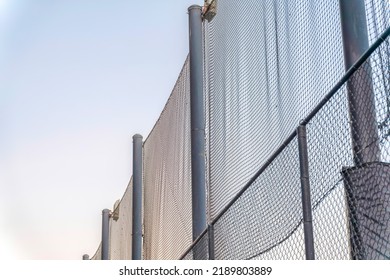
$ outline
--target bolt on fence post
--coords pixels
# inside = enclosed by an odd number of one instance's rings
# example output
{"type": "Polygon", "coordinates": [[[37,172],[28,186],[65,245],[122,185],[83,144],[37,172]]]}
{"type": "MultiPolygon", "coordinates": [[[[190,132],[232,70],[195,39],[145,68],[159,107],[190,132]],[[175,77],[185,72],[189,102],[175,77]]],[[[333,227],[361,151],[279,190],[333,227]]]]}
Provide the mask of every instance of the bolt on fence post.
{"type": "Polygon", "coordinates": [[[209,260],[213,260],[215,259],[215,255],[214,238],[214,226],[213,224],[209,224],[208,227],[208,244],[209,260]]]}
{"type": "Polygon", "coordinates": [[[101,255],[101,259],[104,260],[109,260],[109,220],[110,210],[108,209],[104,209],[102,212],[102,236],[101,255]]]}
{"type": "MultiPolygon", "coordinates": [[[[376,122],[375,103],[375,99],[372,81],[371,67],[368,60],[358,70],[355,74],[358,78],[352,77],[348,82],[348,97],[351,125],[351,130],[355,165],[358,165],[369,162],[380,161],[379,135],[376,122]]],[[[366,16],[364,0],[339,0],[342,34],[344,54],[344,63],[347,70],[360,58],[369,47],[366,16]]]]}
{"type": "Polygon", "coordinates": [[[133,180],[132,213],[132,260],[141,260],[142,258],[142,208],[142,165],[143,167],[142,158],[142,136],[138,134],[133,136],[133,180]]]}
{"type": "Polygon", "coordinates": [[[312,210],[311,203],[310,186],[309,175],[308,152],[307,148],[306,125],[300,125],[297,132],[298,136],[299,155],[300,167],[300,175],[302,194],[303,221],[304,225],[304,234],[305,248],[306,260],[315,260],[314,246],[314,242],[312,220],[312,210]]]}
{"type": "Polygon", "coordinates": [[[192,196],[193,242],[206,229],[207,225],[206,213],[205,162],[205,127],[203,101],[203,74],[202,21],[202,16],[201,7],[197,5],[193,5],[188,8],[189,16],[189,42],[190,64],[190,96],[191,118],[191,161],[192,183],[192,196]]]}
{"type": "Polygon", "coordinates": [[[89,260],[89,255],[88,254],[84,254],[82,258],[82,260],[89,260]]]}

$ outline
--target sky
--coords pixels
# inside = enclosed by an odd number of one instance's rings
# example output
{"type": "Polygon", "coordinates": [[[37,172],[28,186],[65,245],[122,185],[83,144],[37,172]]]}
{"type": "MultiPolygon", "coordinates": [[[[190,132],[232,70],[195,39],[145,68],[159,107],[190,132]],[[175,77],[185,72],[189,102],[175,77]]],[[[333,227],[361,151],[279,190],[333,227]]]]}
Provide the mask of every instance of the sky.
{"type": "Polygon", "coordinates": [[[188,52],[188,21],[187,8],[193,4],[203,5],[203,0],[134,1],[118,0],[0,0],[0,259],[80,259],[84,253],[93,256],[101,240],[101,211],[105,208],[112,209],[114,202],[122,197],[132,173],[132,135],[139,133],[146,138],[160,114],[172,90],[188,52]]]}

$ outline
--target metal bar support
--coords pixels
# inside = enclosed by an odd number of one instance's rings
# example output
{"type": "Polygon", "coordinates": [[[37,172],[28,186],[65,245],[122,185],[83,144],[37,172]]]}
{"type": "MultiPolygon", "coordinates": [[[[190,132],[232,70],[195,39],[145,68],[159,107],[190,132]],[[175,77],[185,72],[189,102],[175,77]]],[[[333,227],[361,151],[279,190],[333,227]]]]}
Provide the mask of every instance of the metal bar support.
{"type": "Polygon", "coordinates": [[[306,260],[315,260],[314,243],[313,231],[312,220],[312,212],[311,201],[310,188],[309,173],[308,154],[307,145],[306,126],[301,124],[298,128],[298,141],[299,151],[300,171],[300,175],[302,194],[302,204],[303,214],[304,232],[305,248],[306,260]]]}
{"type": "Polygon", "coordinates": [[[190,90],[191,124],[191,157],[192,179],[192,208],[193,230],[193,242],[207,227],[206,211],[205,164],[205,127],[203,101],[203,69],[202,28],[202,14],[201,7],[197,5],[193,5],[188,8],[189,16],[189,41],[190,63],[190,90]]]}
{"type": "Polygon", "coordinates": [[[110,210],[108,209],[104,209],[102,212],[102,236],[101,255],[101,259],[104,260],[109,260],[109,224],[110,210]]]}
{"type": "Polygon", "coordinates": [[[132,260],[142,260],[142,165],[143,167],[142,158],[142,136],[138,134],[133,136],[133,192],[132,219],[132,260]]]}
{"type": "MultiPolygon", "coordinates": [[[[354,160],[356,166],[370,162],[380,161],[380,155],[379,138],[376,120],[374,89],[373,91],[371,67],[368,59],[356,72],[348,82],[348,95],[351,126],[352,142],[353,146],[354,160]]],[[[364,0],[339,0],[342,33],[344,53],[344,61],[346,70],[350,69],[359,58],[367,51],[369,47],[367,25],[364,0]]]]}

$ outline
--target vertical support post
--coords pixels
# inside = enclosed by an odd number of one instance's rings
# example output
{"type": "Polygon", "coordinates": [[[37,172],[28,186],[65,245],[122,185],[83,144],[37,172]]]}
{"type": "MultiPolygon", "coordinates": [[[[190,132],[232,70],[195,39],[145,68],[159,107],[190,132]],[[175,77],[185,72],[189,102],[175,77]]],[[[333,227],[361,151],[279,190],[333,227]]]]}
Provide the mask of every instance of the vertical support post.
{"type": "Polygon", "coordinates": [[[133,202],[132,200],[133,205],[132,218],[133,218],[132,225],[132,260],[142,260],[142,165],[142,136],[138,134],[133,136],[133,202]]]}
{"type": "Polygon", "coordinates": [[[208,242],[209,256],[209,260],[214,260],[215,258],[214,235],[214,226],[213,224],[209,224],[208,227],[208,242]]]}
{"type": "MultiPolygon", "coordinates": [[[[387,183],[390,177],[379,172],[385,166],[379,161],[381,160],[378,129],[376,120],[375,101],[371,66],[368,59],[355,73],[348,82],[348,98],[354,161],[355,167],[343,167],[344,185],[346,187],[348,211],[351,259],[380,259],[389,254],[385,246],[380,247],[378,240],[386,239],[390,230],[388,211],[383,211],[386,207],[386,198],[390,192],[387,183]]],[[[345,68],[349,69],[369,47],[366,14],[364,0],[339,0],[344,52],[345,68]]]]}
{"type": "Polygon", "coordinates": [[[304,232],[305,248],[306,260],[315,260],[314,243],[313,231],[312,220],[312,211],[311,202],[310,187],[309,174],[308,153],[307,148],[306,125],[300,125],[297,132],[298,136],[299,155],[300,167],[300,175],[302,194],[302,204],[303,212],[304,232]]]}
{"type": "Polygon", "coordinates": [[[89,255],[88,254],[84,254],[82,258],[82,260],[89,260],[89,255]]]}
{"type": "Polygon", "coordinates": [[[201,7],[197,5],[193,5],[188,8],[189,16],[189,35],[190,69],[190,89],[191,123],[191,151],[192,185],[192,207],[193,229],[193,242],[206,229],[207,225],[206,216],[205,159],[205,127],[203,101],[203,69],[202,28],[202,16],[201,7]]]}
{"type": "Polygon", "coordinates": [[[102,234],[101,257],[102,260],[109,260],[109,222],[110,210],[108,209],[104,209],[102,212],[102,234]]]}
{"type": "MultiPolygon", "coordinates": [[[[352,137],[354,160],[356,166],[370,162],[380,161],[380,157],[379,138],[376,121],[374,93],[372,83],[371,67],[369,61],[366,61],[348,82],[348,94],[352,137]]],[[[360,58],[369,47],[367,25],[364,0],[339,0],[344,54],[345,69],[347,70],[352,67],[355,62],[360,58]]]]}

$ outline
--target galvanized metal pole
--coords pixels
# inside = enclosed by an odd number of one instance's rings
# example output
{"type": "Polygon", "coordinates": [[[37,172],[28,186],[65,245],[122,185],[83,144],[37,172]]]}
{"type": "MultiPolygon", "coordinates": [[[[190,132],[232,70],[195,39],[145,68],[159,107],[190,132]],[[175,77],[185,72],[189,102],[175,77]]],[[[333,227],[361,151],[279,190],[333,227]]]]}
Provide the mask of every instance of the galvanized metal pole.
{"type": "Polygon", "coordinates": [[[190,61],[190,86],[191,120],[191,149],[192,195],[192,207],[193,229],[193,242],[207,228],[206,209],[205,164],[205,127],[203,101],[203,52],[202,43],[203,39],[202,34],[202,14],[201,7],[197,5],[193,5],[188,8],[189,16],[189,39],[190,61]]]}
{"type": "MultiPolygon", "coordinates": [[[[355,167],[343,167],[344,184],[347,194],[350,240],[351,259],[380,259],[386,255],[386,251],[377,240],[386,239],[390,230],[387,224],[389,217],[386,211],[386,198],[389,188],[386,184],[389,180],[389,176],[382,176],[381,172],[385,167],[381,164],[378,128],[376,120],[375,103],[371,65],[368,59],[357,70],[348,82],[348,94],[353,152],[355,167]]],[[[365,4],[365,0],[339,0],[343,40],[345,67],[348,70],[369,47],[365,4]]]]}
{"type": "Polygon", "coordinates": [[[142,158],[142,136],[138,134],[133,136],[133,197],[132,201],[133,205],[132,212],[133,217],[132,224],[132,260],[142,260],[142,165],[143,167],[142,158]]]}
{"type": "Polygon", "coordinates": [[[82,258],[82,260],[89,260],[89,255],[88,254],[84,254],[82,258]]]}
{"type": "Polygon", "coordinates": [[[109,220],[110,210],[108,209],[104,209],[102,212],[102,234],[101,257],[102,260],[109,260],[109,220]]]}
{"type": "Polygon", "coordinates": [[[309,174],[308,153],[307,148],[306,129],[306,125],[300,125],[297,132],[298,136],[299,155],[300,165],[300,175],[302,194],[302,204],[303,212],[304,232],[305,248],[306,260],[315,260],[314,242],[312,220],[312,211],[311,202],[310,187],[309,174]]]}
{"type": "MultiPolygon", "coordinates": [[[[348,83],[348,93],[352,138],[355,166],[380,160],[379,138],[376,121],[374,92],[373,92],[371,68],[368,60],[361,66],[348,83]]],[[[339,0],[341,20],[344,54],[344,60],[346,71],[358,60],[369,47],[368,38],[367,25],[364,0],[339,0]]]]}

